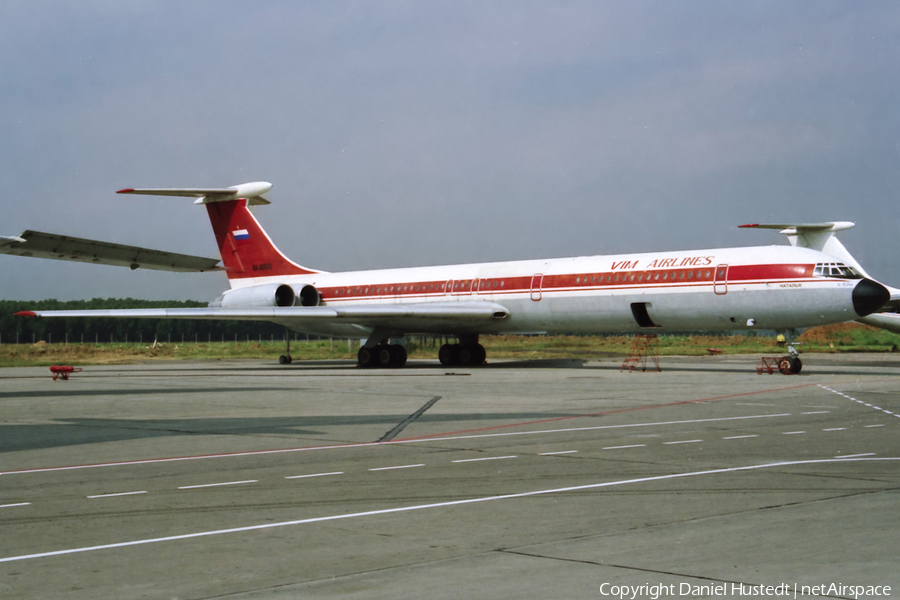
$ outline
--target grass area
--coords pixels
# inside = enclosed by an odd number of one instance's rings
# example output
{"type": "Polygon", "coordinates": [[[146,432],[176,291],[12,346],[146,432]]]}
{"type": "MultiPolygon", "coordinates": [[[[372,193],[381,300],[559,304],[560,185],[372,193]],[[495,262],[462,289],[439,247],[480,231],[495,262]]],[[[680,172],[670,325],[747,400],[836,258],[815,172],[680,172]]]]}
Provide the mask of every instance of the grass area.
{"type": "MultiPolygon", "coordinates": [[[[183,359],[206,360],[251,358],[276,360],[284,351],[284,342],[235,342],[165,343],[154,346],[145,343],[83,344],[0,344],[0,366],[44,366],[56,364],[83,365],[136,363],[151,360],[174,360],[183,359]]],[[[627,336],[482,336],[481,340],[487,351],[489,359],[523,359],[570,358],[594,359],[626,357],[634,338],[627,336]]],[[[800,352],[896,352],[900,346],[900,335],[857,323],[846,323],[808,329],[798,339],[800,352]]],[[[721,350],[723,354],[740,354],[775,355],[785,353],[774,338],[749,336],[661,335],[659,339],[659,354],[664,355],[706,355],[708,347],[721,350]]],[[[295,361],[331,359],[355,360],[360,341],[354,340],[350,350],[346,339],[291,342],[291,353],[295,361]]],[[[436,359],[438,346],[427,339],[422,344],[418,338],[412,338],[408,347],[410,359],[436,359]]]]}

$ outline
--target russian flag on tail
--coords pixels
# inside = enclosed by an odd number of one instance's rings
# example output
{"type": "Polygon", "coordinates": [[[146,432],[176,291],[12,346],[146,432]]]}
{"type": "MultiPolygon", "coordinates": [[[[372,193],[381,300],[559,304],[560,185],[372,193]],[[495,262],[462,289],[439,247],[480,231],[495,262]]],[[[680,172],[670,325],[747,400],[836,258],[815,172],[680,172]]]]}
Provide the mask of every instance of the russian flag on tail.
{"type": "Polygon", "coordinates": [[[245,243],[250,241],[250,237],[249,233],[247,229],[241,229],[239,230],[234,230],[232,233],[235,241],[240,242],[245,242],[245,243]]]}

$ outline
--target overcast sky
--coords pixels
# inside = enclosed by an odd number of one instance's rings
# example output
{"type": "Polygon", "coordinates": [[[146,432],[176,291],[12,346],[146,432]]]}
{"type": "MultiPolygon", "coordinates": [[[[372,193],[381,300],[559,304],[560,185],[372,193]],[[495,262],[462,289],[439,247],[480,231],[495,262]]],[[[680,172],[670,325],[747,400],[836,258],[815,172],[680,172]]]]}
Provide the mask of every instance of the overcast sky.
{"type": "MultiPolygon", "coordinates": [[[[900,4],[894,2],[546,2],[429,2],[25,1],[0,2],[0,236],[37,230],[207,256],[218,256],[205,211],[187,199],[115,195],[124,187],[221,187],[254,180],[271,181],[270,204],[255,213],[282,251],[305,266],[333,270],[785,243],[775,232],[737,230],[739,223],[850,220],[858,224],[841,239],[873,276],[900,287],[897,247],[900,203],[900,4]]],[[[228,286],[223,274],[176,274],[0,256],[0,299],[125,297],[211,300],[228,286]]]]}

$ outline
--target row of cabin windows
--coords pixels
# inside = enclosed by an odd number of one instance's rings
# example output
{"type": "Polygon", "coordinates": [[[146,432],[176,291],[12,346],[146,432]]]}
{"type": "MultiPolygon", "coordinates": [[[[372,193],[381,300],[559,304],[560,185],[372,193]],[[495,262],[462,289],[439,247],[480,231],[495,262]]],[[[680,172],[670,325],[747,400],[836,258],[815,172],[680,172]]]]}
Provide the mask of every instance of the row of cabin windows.
{"type": "MultiPolygon", "coordinates": [[[[606,274],[576,277],[576,285],[642,282],[695,281],[710,280],[713,276],[713,271],[709,269],[696,271],[654,272],[629,272],[618,274],[606,274]]],[[[364,286],[339,288],[335,289],[335,295],[355,295],[403,293],[413,292],[426,293],[430,292],[445,293],[446,283],[431,283],[429,284],[414,284],[379,286],[364,286]]],[[[505,280],[480,280],[478,284],[479,291],[505,288],[505,280]]],[[[468,291],[472,282],[468,280],[454,280],[451,291],[468,291]]],[[[719,280],[724,280],[726,273],[725,269],[720,269],[716,276],[719,280]]]]}
{"type": "MultiPolygon", "coordinates": [[[[712,279],[712,270],[701,270],[696,271],[654,272],[627,272],[629,273],[576,277],[576,285],[582,285],[611,283],[652,282],[695,280],[701,281],[712,279]]],[[[720,268],[716,278],[724,279],[726,270],[720,268]]]]}

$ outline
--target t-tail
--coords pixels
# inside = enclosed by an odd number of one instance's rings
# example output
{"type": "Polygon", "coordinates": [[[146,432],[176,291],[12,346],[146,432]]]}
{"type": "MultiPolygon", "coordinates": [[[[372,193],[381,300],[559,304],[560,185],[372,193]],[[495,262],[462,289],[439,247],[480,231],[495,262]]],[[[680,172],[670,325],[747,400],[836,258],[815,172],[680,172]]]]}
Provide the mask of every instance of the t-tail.
{"type": "Polygon", "coordinates": [[[117,193],[132,194],[193,197],[197,199],[194,204],[205,204],[222,260],[232,287],[245,285],[249,279],[293,275],[304,275],[322,272],[301,266],[287,258],[275,245],[251,212],[248,206],[270,204],[265,195],[273,185],[267,182],[251,182],[227,188],[159,188],[123,189],[117,193]]]}

